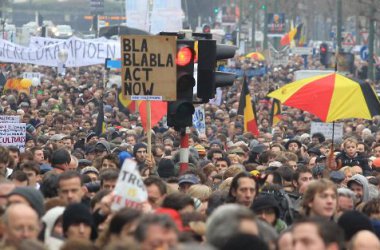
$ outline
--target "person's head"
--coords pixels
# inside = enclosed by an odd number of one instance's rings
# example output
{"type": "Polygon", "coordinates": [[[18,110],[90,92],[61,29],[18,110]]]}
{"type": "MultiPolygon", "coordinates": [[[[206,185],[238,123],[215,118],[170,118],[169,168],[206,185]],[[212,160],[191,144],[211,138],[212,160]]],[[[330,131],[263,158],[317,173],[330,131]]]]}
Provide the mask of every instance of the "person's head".
{"type": "Polygon", "coordinates": [[[237,174],[232,180],[228,196],[229,201],[235,203],[248,207],[249,207],[253,204],[252,203],[255,198],[258,191],[258,184],[250,173],[244,172],[240,172],[242,173],[237,174]]]}
{"type": "Polygon", "coordinates": [[[325,136],[321,133],[317,132],[317,133],[312,134],[312,143],[315,144],[320,144],[324,142],[325,140],[325,136]]]}
{"type": "Polygon", "coordinates": [[[259,218],[271,225],[274,227],[280,215],[280,209],[278,203],[274,197],[270,195],[259,195],[253,202],[252,209],[253,211],[257,216],[259,218]]]}
{"type": "Polygon", "coordinates": [[[338,197],[338,204],[337,213],[341,214],[342,212],[353,210],[355,207],[356,201],[356,197],[354,192],[347,188],[339,188],[337,189],[338,197]]]}
{"type": "Polygon", "coordinates": [[[10,161],[10,156],[8,148],[1,146],[0,147],[0,175],[6,177],[6,169],[10,161]]]}
{"type": "Polygon", "coordinates": [[[135,145],[137,142],[137,136],[134,134],[128,134],[126,137],[126,142],[131,145],[134,146],[135,146],[135,145]]]}
{"type": "Polygon", "coordinates": [[[16,146],[9,146],[8,148],[9,150],[9,154],[11,158],[12,156],[14,163],[15,166],[19,164],[20,160],[20,149],[16,146]]]}
{"type": "Polygon", "coordinates": [[[349,244],[350,248],[348,249],[353,250],[359,250],[380,249],[380,242],[378,237],[373,232],[366,230],[362,230],[355,234],[352,238],[349,244]]]}
{"type": "Polygon", "coordinates": [[[337,205],[337,192],[336,185],[332,181],[325,179],[321,179],[319,180],[315,180],[309,183],[303,196],[302,206],[306,216],[318,216],[326,218],[331,218],[336,211],[337,205]]]}
{"type": "Polygon", "coordinates": [[[64,237],[68,239],[90,239],[92,231],[92,228],[94,224],[93,219],[88,207],[83,204],[79,203],[74,203],[69,205],[68,205],[63,213],[62,218],[62,225],[64,237]]]}
{"type": "Polygon", "coordinates": [[[22,203],[28,205],[35,210],[39,217],[41,217],[44,213],[44,198],[40,191],[34,188],[28,187],[16,187],[9,193],[7,202],[9,206],[10,205],[18,203],[22,203]]]}
{"type": "Polygon", "coordinates": [[[162,205],[163,208],[168,208],[173,209],[181,213],[186,212],[194,212],[195,208],[194,200],[188,195],[180,192],[177,192],[169,194],[164,198],[162,205]]]}
{"type": "Polygon", "coordinates": [[[147,157],[147,148],[146,144],[142,143],[138,143],[134,146],[133,151],[133,155],[138,163],[144,163],[146,161],[147,157]]]}
{"type": "Polygon", "coordinates": [[[34,187],[36,187],[37,183],[41,180],[40,175],[40,168],[38,163],[34,161],[27,161],[21,165],[21,169],[27,176],[29,182],[29,186],[34,187]]]}
{"type": "Polygon", "coordinates": [[[178,182],[180,192],[187,193],[188,189],[193,185],[198,184],[200,183],[200,179],[195,174],[191,173],[186,173],[181,176],[180,175],[178,182]]]}
{"type": "Polygon", "coordinates": [[[111,243],[123,239],[128,238],[132,238],[134,234],[140,219],[142,215],[141,211],[130,208],[122,208],[122,209],[115,213],[110,221],[108,229],[111,243]]]}
{"type": "Polygon", "coordinates": [[[85,193],[82,185],[83,185],[81,177],[79,173],[75,171],[67,171],[58,176],[58,194],[60,198],[68,204],[81,202],[82,199],[85,193]]]}
{"type": "Polygon", "coordinates": [[[319,218],[305,218],[295,223],[292,228],[293,245],[293,249],[298,250],[340,250],[344,249],[344,238],[342,230],[336,223],[326,220],[319,218]]]}
{"type": "Polygon", "coordinates": [[[28,205],[20,203],[18,204],[13,204],[8,207],[5,212],[2,219],[4,230],[3,238],[7,244],[17,247],[23,240],[28,239],[37,239],[41,226],[37,212],[28,205]]]}
{"type": "Polygon", "coordinates": [[[105,171],[101,172],[100,177],[99,175],[100,185],[100,189],[103,190],[103,189],[108,190],[112,190],[115,188],[119,173],[117,170],[113,169],[108,169],[105,171]]]}
{"type": "Polygon", "coordinates": [[[235,204],[226,204],[219,207],[208,217],[206,227],[206,242],[219,249],[231,238],[235,235],[239,233],[244,233],[258,236],[259,232],[255,217],[252,211],[246,207],[235,204]]]}
{"type": "Polygon", "coordinates": [[[343,145],[344,150],[349,157],[352,157],[356,155],[357,153],[357,145],[358,143],[356,139],[354,138],[348,138],[344,140],[343,145]]]}
{"type": "Polygon", "coordinates": [[[372,146],[372,152],[375,157],[378,158],[380,157],[380,143],[376,143],[376,144],[372,146]]]}
{"type": "Polygon", "coordinates": [[[178,244],[178,230],[176,225],[172,219],[168,215],[164,214],[148,214],[142,217],[136,229],[135,233],[135,237],[136,241],[140,243],[141,250],[160,249],[168,249],[175,248],[178,244]]]}
{"type": "Polygon", "coordinates": [[[104,156],[103,157],[101,161],[101,169],[109,169],[107,168],[119,169],[119,160],[118,156],[117,156],[113,154],[108,154],[104,156]]]}
{"type": "Polygon", "coordinates": [[[231,163],[229,158],[227,157],[220,157],[222,158],[217,158],[215,161],[215,166],[218,174],[223,174],[225,170],[229,167],[231,163]]]}
{"type": "Polygon", "coordinates": [[[51,163],[53,168],[60,172],[66,171],[69,167],[70,162],[71,160],[71,156],[69,152],[65,149],[64,148],[60,148],[60,149],[55,150],[52,155],[51,163]]]}
{"type": "Polygon", "coordinates": [[[302,145],[301,144],[298,140],[296,140],[292,139],[294,140],[289,140],[286,144],[285,146],[286,150],[290,151],[291,152],[296,153],[300,151],[302,145]]]}
{"type": "Polygon", "coordinates": [[[293,179],[292,183],[294,187],[298,192],[302,192],[302,191],[313,179],[312,171],[307,167],[306,166],[302,166],[297,168],[293,175],[293,179]]]}
{"type": "Polygon", "coordinates": [[[365,204],[362,210],[363,213],[367,215],[370,219],[380,220],[380,198],[375,198],[373,199],[372,199],[365,204]]]}
{"type": "Polygon", "coordinates": [[[148,201],[152,207],[154,209],[160,207],[165,197],[167,192],[167,188],[165,182],[161,179],[158,177],[154,176],[150,176],[144,180],[144,183],[146,187],[148,194],[148,201]]]}
{"type": "Polygon", "coordinates": [[[29,185],[28,177],[27,176],[24,172],[20,170],[15,170],[17,171],[13,171],[9,178],[16,186],[17,187],[25,187],[29,185]]]}
{"type": "Polygon", "coordinates": [[[347,187],[354,192],[357,199],[357,204],[358,204],[364,201],[365,203],[368,199],[368,181],[365,177],[360,174],[356,174],[352,176],[352,177],[347,183],[347,187]]]}

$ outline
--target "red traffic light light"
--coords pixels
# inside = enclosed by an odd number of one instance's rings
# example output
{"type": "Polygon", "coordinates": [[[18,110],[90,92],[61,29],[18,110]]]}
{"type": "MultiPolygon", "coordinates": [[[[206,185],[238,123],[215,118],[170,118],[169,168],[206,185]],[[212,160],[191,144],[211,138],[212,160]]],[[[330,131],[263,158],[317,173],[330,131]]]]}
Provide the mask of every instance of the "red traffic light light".
{"type": "Polygon", "coordinates": [[[179,49],[176,56],[176,64],[180,66],[185,66],[192,62],[193,58],[193,52],[191,48],[187,47],[183,47],[179,49]]]}
{"type": "Polygon", "coordinates": [[[325,53],[326,52],[326,48],[325,47],[321,47],[320,50],[321,53],[325,53]]]}

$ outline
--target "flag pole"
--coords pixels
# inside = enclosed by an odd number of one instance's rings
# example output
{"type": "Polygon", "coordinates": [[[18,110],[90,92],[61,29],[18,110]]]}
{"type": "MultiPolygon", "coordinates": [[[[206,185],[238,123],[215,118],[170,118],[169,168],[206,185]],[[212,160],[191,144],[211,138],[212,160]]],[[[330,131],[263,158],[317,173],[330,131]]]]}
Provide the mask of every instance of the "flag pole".
{"type": "Polygon", "coordinates": [[[147,151],[150,155],[151,153],[152,146],[151,135],[151,101],[149,100],[147,100],[146,110],[147,112],[147,141],[148,145],[147,146],[147,151]]]}

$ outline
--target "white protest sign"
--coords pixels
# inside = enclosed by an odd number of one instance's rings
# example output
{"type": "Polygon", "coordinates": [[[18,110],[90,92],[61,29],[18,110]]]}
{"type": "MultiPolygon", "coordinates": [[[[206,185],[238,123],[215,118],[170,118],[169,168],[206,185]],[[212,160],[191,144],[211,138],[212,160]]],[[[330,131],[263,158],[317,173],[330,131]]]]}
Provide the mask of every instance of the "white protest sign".
{"type": "Polygon", "coordinates": [[[199,134],[204,134],[206,133],[205,122],[205,116],[204,105],[195,107],[195,111],[193,115],[193,126],[195,127],[199,134]]]}
{"type": "Polygon", "coordinates": [[[222,96],[223,92],[221,88],[219,86],[216,90],[216,93],[214,98],[209,100],[209,103],[213,105],[220,106],[222,103],[222,96]]]}
{"type": "Polygon", "coordinates": [[[20,117],[18,116],[0,116],[0,123],[20,123],[20,117]]]}
{"type": "Polygon", "coordinates": [[[128,99],[134,98],[135,101],[138,96],[143,96],[143,100],[148,100],[147,96],[153,96],[155,101],[160,97],[165,101],[175,101],[177,97],[176,69],[175,59],[176,57],[176,36],[148,36],[126,35],[121,37],[122,63],[122,94],[128,99]]]}
{"type": "Polygon", "coordinates": [[[24,123],[0,123],[0,145],[5,147],[12,146],[16,146],[20,149],[21,153],[25,151],[26,131],[26,124],[24,123]]]}
{"type": "Polygon", "coordinates": [[[0,61],[11,63],[24,63],[56,67],[60,61],[58,54],[63,51],[67,52],[67,59],[64,63],[66,67],[78,67],[99,64],[104,64],[106,58],[120,58],[120,44],[118,41],[110,40],[90,40],[80,39],[76,37],[72,37],[57,43],[53,43],[49,45],[40,47],[25,47],[0,39],[0,61]]]}
{"type": "Polygon", "coordinates": [[[38,72],[23,72],[22,77],[22,78],[31,79],[36,78],[40,80],[43,75],[44,74],[42,74],[38,72]]]}
{"type": "Polygon", "coordinates": [[[139,170],[135,161],[130,159],[126,159],[123,164],[114,190],[115,195],[113,203],[111,207],[113,211],[117,211],[124,207],[141,208],[143,203],[147,201],[148,197],[147,191],[139,172],[139,170]]]}
{"type": "MultiPolygon", "coordinates": [[[[333,123],[312,122],[311,122],[311,131],[310,133],[311,135],[318,132],[323,134],[324,135],[326,139],[332,139],[333,125],[333,123]]],[[[343,124],[341,123],[335,123],[334,126],[334,141],[336,140],[341,141],[343,137],[343,124]]]]}

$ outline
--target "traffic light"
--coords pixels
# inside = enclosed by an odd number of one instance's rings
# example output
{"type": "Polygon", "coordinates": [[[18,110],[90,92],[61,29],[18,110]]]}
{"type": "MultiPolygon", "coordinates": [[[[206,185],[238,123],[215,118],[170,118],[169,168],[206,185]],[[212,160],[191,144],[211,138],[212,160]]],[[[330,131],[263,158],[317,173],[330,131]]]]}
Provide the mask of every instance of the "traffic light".
{"type": "Polygon", "coordinates": [[[193,75],[194,71],[194,61],[195,57],[194,46],[194,40],[177,40],[177,53],[176,57],[177,77],[177,100],[168,103],[167,121],[167,125],[173,127],[177,130],[179,130],[188,126],[192,126],[192,114],[194,113],[193,98],[193,88],[195,84],[195,80],[193,75]]]}
{"type": "Polygon", "coordinates": [[[198,58],[197,81],[197,97],[201,99],[203,103],[208,103],[210,99],[214,98],[216,92],[216,88],[220,87],[231,86],[236,78],[236,74],[216,71],[216,64],[218,60],[233,58],[235,54],[237,48],[234,46],[218,44],[217,45],[215,40],[198,40],[198,58]]]}
{"type": "Polygon", "coordinates": [[[325,66],[326,68],[328,65],[328,45],[327,43],[324,43],[320,44],[320,50],[319,48],[320,56],[320,60],[321,64],[325,66]]]}

